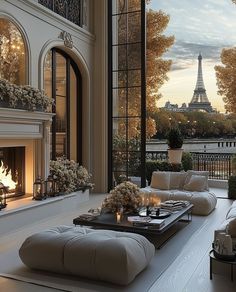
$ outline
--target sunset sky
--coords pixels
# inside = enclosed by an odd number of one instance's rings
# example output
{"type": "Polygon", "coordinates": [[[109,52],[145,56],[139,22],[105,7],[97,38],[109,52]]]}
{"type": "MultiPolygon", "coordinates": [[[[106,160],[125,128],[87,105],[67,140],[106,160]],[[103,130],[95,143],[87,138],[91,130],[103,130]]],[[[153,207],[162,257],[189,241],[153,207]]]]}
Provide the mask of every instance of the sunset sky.
{"type": "Polygon", "coordinates": [[[158,106],[162,107],[168,99],[172,103],[180,105],[184,102],[188,104],[191,100],[196,83],[197,77],[198,54],[201,52],[203,59],[203,77],[208,97],[213,107],[224,113],[224,103],[221,96],[217,95],[217,90],[214,66],[220,63],[220,55],[222,48],[236,46],[236,5],[230,0],[160,0],[152,0],[150,8],[154,10],[161,10],[170,15],[170,21],[165,35],[175,35],[175,44],[164,57],[174,60],[172,68],[168,75],[170,80],[160,89],[164,97],[158,102],[158,106]]]}

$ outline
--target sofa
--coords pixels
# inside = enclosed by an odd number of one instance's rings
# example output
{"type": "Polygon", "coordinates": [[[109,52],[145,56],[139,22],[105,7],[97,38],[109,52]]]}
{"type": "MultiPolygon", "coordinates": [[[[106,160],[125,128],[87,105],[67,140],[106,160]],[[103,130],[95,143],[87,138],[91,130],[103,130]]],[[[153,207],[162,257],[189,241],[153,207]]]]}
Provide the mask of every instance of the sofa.
{"type": "Polygon", "coordinates": [[[227,213],[225,219],[221,224],[216,230],[215,235],[216,237],[216,233],[226,233],[230,235],[232,239],[233,245],[233,249],[236,250],[236,201],[234,201],[227,213]]]}
{"type": "Polygon", "coordinates": [[[162,202],[168,200],[186,200],[194,205],[192,214],[197,215],[207,215],[211,213],[215,208],[217,203],[217,198],[213,192],[209,191],[208,181],[209,171],[196,171],[190,170],[186,172],[153,171],[150,186],[141,189],[144,195],[148,195],[152,197],[158,197],[162,202]]]}

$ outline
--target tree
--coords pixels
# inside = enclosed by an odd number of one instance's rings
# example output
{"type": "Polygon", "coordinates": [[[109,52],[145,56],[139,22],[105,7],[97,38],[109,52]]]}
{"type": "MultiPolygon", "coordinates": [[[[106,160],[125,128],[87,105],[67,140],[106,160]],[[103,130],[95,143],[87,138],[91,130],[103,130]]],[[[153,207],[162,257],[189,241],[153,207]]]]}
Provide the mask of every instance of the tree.
{"type": "Polygon", "coordinates": [[[215,66],[216,75],[218,88],[218,93],[222,96],[225,103],[225,108],[227,112],[236,113],[236,47],[235,47],[227,49],[223,49],[221,53],[221,61],[223,65],[221,65],[215,66]]]}
{"type": "MultiPolygon", "coordinates": [[[[163,55],[175,41],[173,36],[168,37],[163,34],[169,22],[169,16],[161,11],[154,11],[149,9],[147,12],[147,35],[146,44],[147,48],[146,63],[146,107],[147,111],[146,132],[146,137],[149,138],[156,133],[156,124],[151,115],[157,111],[157,100],[161,98],[159,91],[160,87],[168,80],[167,73],[170,69],[171,65],[171,61],[162,59],[163,55]]],[[[128,93],[125,87],[128,78],[129,85],[136,85],[140,84],[140,74],[137,68],[140,68],[140,45],[118,46],[118,66],[119,72],[117,78],[119,88],[118,96],[117,109],[119,117],[135,117],[140,116],[140,100],[141,93],[139,88],[129,88],[128,93]],[[125,67],[135,69],[127,74],[125,67]],[[127,103],[127,95],[128,97],[128,106],[127,103]]],[[[133,17],[131,22],[128,18],[129,24],[129,30],[127,35],[127,17],[122,15],[118,20],[118,43],[124,43],[129,42],[134,43],[140,41],[140,17],[133,17]]],[[[129,139],[140,137],[140,118],[131,118],[128,124],[128,135],[129,139]]],[[[118,122],[118,135],[123,137],[126,136],[127,127],[127,123],[122,120],[118,122]]],[[[138,11],[140,7],[140,0],[132,0],[129,3],[129,9],[138,11]]],[[[123,1],[120,9],[126,9],[127,2],[123,1]]],[[[148,4],[152,1],[148,0],[145,2],[148,4]]]]}

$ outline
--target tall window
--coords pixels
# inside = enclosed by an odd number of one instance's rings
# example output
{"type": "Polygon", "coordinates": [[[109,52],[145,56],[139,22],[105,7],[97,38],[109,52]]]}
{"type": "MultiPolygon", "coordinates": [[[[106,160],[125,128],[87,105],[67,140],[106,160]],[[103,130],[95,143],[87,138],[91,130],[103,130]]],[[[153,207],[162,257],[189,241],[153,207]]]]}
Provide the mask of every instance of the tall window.
{"type": "Polygon", "coordinates": [[[143,186],[145,183],[145,131],[146,106],[145,75],[145,0],[114,0],[109,2],[109,25],[110,29],[109,34],[109,99],[110,103],[109,108],[109,132],[110,136],[109,169],[109,188],[123,180],[135,176],[139,177],[143,186]]]}
{"type": "Polygon", "coordinates": [[[64,156],[70,159],[72,159],[81,163],[81,157],[82,153],[81,144],[81,134],[82,124],[81,126],[82,117],[81,100],[82,98],[81,75],[74,61],[66,54],[62,51],[54,48],[48,52],[45,58],[44,67],[44,87],[47,94],[55,100],[54,111],[56,114],[53,120],[51,131],[52,136],[51,137],[52,144],[51,151],[51,158],[54,159],[57,157],[64,156]]]}
{"type": "Polygon", "coordinates": [[[26,84],[26,51],[25,46],[24,39],[20,31],[16,26],[16,25],[9,20],[5,18],[0,18],[0,78],[6,79],[12,83],[20,85],[26,84]]]}

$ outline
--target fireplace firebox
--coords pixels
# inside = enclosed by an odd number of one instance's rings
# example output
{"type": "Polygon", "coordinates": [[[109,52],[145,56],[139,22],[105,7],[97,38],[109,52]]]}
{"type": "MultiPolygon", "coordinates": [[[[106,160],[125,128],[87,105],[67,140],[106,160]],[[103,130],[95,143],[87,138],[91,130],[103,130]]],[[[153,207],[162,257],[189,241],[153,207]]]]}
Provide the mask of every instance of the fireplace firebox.
{"type": "Polygon", "coordinates": [[[25,147],[18,146],[20,147],[0,147],[0,180],[5,186],[9,187],[9,191],[6,198],[14,198],[25,194],[25,147]]]}

